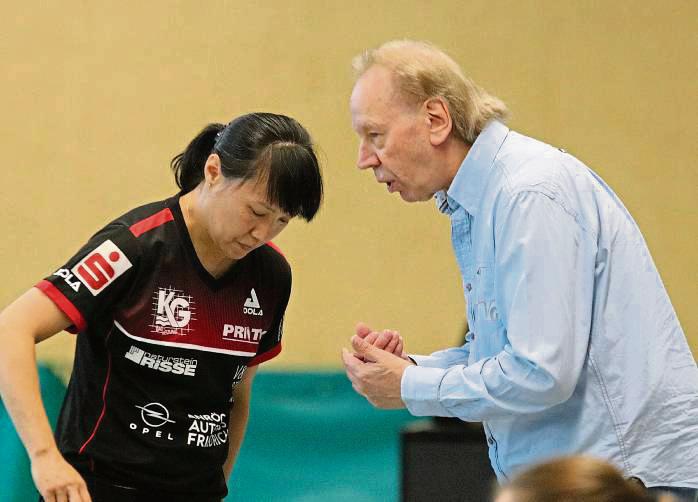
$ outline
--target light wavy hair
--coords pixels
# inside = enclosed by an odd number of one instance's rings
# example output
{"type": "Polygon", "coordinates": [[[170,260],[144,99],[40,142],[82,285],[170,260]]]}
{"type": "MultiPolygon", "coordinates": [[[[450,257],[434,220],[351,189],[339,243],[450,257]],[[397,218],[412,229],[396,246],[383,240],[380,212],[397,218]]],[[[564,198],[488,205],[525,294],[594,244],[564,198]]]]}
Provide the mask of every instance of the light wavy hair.
{"type": "Polygon", "coordinates": [[[576,455],[556,458],[529,467],[517,475],[500,489],[500,494],[506,491],[510,494],[509,500],[517,502],[677,502],[671,495],[664,495],[654,498],[639,481],[625,478],[620,470],[604,460],[584,455],[576,455]]]}
{"type": "Polygon", "coordinates": [[[489,120],[495,119],[503,121],[508,117],[509,112],[505,104],[499,99],[478,86],[470,79],[466,77],[457,63],[440,49],[430,43],[410,40],[393,40],[363,52],[353,59],[353,66],[357,80],[372,66],[379,65],[389,70],[394,77],[397,88],[403,95],[417,103],[423,102],[430,98],[441,97],[447,103],[454,125],[454,135],[468,144],[472,145],[489,120]]]}

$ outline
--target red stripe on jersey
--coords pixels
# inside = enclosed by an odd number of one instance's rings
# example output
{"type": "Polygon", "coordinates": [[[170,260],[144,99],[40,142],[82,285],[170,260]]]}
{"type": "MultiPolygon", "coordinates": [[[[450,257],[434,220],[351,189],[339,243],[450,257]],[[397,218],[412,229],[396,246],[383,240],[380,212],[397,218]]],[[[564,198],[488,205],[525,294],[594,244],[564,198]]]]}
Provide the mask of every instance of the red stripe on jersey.
{"type": "MultiPolygon", "coordinates": [[[[108,355],[108,368],[103,389],[102,395],[103,403],[103,407],[100,415],[96,423],[92,433],[79,450],[79,454],[82,454],[84,450],[94,437],[98,429],[105,414],[106,410],[106,395],[108,384],[110,379],[111,367],[111,359],[112,361],[111,352],[108,355]]],[[[105,346],[108,341],[111,331],[105,341],[105,346]]]]}
{"type": "Polygon", "coordinates": [[[248,362],[247,366],[249,367],[258,365],[275,357],[280,353],[282,348],[281,342],[268,351],[258,355],[254,358],[248,362]]]}
{"type": "Polygon", "coordinates": [[[75,329],[69,329],[67,330],[73,333],[77,333],[86,329],[87,323],[83,316],[68,298],[57,288],[50,282],[46,280],[43,280],[34,286],[41,291],[53,301],[59,308],[71,321],[75,329]]]}
{"type": "Polygon", "coordinates": [[[285,256],[278,246],[277,246],[271,241],[270,241],[266,243],[268,245],[273,249],[277,251],[281,256],[285,257],[285,256]]]}
{"type": "Polygon", "coordinates": [[[173,214],[169,208],[166,208],[130,226],[131,231],[135,237],[138,237],[144,233],[168,222],[174,220],[173,214]]]}

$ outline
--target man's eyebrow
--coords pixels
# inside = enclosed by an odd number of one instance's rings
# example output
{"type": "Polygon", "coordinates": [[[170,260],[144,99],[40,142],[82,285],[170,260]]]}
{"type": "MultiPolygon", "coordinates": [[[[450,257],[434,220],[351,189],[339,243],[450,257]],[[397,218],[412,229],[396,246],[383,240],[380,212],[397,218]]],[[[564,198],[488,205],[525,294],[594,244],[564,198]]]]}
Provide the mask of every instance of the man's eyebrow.
{"type": "Polygon", "coordinates": [[[374,121],[370,120],[362,121],[359,125],[359,129],[366,131],[366,130],[373,129],[380,129],[381,125],[378,123],[374,121]]]}

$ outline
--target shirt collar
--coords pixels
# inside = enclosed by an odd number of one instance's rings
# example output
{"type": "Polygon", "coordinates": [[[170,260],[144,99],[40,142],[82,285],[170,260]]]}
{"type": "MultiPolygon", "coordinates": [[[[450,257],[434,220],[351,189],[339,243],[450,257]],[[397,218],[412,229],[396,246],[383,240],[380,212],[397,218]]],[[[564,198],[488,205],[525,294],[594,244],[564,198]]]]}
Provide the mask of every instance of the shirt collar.
{"type": "Polygon", "coordinates": [[[467,154],[460,166],[447,192],[441,191],[435,195],[438,209],[442,212],[449,215],[456,210],[458,206],[462,206],[468,213],[475,215],[494,161],[497,154],[509,132],[509,128],[499,121],[493,120],[486,125],[467,154]]]}

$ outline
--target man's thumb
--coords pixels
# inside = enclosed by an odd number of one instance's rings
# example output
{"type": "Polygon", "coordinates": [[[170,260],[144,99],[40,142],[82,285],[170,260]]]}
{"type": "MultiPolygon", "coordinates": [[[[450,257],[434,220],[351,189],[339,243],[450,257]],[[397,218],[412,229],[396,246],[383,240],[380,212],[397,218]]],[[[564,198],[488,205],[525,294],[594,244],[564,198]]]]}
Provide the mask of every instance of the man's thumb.
{"type": "Polygon", "coordinates": [[[377,351],[375,347],[364,339],[356,335],[351,337],[352,346],[356,353],[373,362],[376,360],[377,351]]]}

